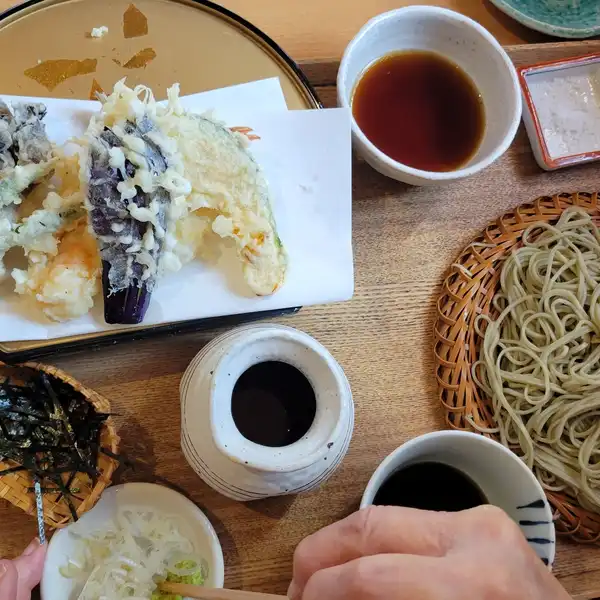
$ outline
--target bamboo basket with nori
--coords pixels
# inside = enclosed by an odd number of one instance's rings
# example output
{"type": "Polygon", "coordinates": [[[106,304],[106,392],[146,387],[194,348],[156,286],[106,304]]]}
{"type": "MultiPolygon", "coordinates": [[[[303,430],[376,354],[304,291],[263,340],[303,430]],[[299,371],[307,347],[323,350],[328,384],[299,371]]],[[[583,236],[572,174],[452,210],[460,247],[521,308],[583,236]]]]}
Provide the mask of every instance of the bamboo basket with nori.
{"type": "MultiPolygon", "coordinates": [[[[30,394],[39,385],[40,394],[47,394],[46,398],[51,402],[57,401],[62,389],[74,403],[89,402],[94,410],[88,412],[92,422],[96,419],[97,446],[79,448],[77,443],[78,433],[71,428],[69,419],[64,417],[69,411],[64,411],[56,404],[50,406],[58,427],[62,427],[67,437],[71,436],[74,446],[68,449],[75,462],[70,464],[68,468],[61,466],[53,468],[43,451],[35,455],[41,457],[41,462],[36,464],[36,471],[49,475],[42,478],[44,519],[46,524],[55,528],[63,527],[89,510],[96,504],[105,488],[110,485],[112,477],[119,463],[117,459],[119,440],[112,418],[108,415],[111,409],[108,400],[96,392],[85,387],[70,376],[57,368],[36,363],[28,363],[17,366],[10,366],[0,362],[0,400],[7,397],[7,387],[27,389],[30,394]],[[72,471],[73,464],[80,464],[82,471],[72,471]],[[94,460],[95,465],[88,466],[90,460],[94,460]]],[[[0,496],[31,515],[36,513],[36,500],[33,490],[34,474],[20,463],[5,458],[0,463],[0,496]]],[[[39,423],[35,410],[24,410],[21,417],[28,423],[39,423]]],[[[0,444],[8,437],[0,411],[0,444]]]]}

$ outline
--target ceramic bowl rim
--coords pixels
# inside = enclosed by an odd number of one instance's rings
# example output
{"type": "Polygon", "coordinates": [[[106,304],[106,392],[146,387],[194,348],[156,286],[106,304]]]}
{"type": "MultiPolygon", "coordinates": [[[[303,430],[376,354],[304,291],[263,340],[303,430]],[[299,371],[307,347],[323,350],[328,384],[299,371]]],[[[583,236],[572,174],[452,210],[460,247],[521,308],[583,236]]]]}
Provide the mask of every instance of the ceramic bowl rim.
{"type": "MultiPolygon", "coordinates": [[[[340,411],[339,419],[330,433],[330,438],[337,440],[346,428],[348,416],[354,414],[354,407],[352,391],[347,376],[329,349],[308,333],[290,326],[265,324],[242,329],[245,344],[256,341],[260,342],[273,337],[286,338],[310,351],[329,371],[336,384],[339,395],[340,411]]],[[[246,446],[255,450],[259,456],[247,456],[241,459],[230,451],[229,444],[226,444],[213,417],[214,405],[217,400],[213,383],[211,384],[209,401],[211,413],[210,424],[213,440],[219,452],[230,460],[248,468],[285,473],[298,471],[317,463],[327,455],[329,450],[327,446],[315,447],[312,451],[301,457],[294,457],[293,454],[298,451],[298,442],[282,447],[264,447],[244,438],[238,431],[239,438],[246,446]],[[269,455],[274,456],[275,454],[284,455],[287,461],[285,468],[273,464],[269,455]]],[[[215,378],[218,370],[222,370],[234,349],[237,353],[237,346],[232,346],[227,353],[219,356],[214,366],[215,378]]],[[[314,425],[314,421],[306,434],[308,437],[314,425]]]]}
{"type": "Polygon", "coordinates": [[[432,6],[413,5],[384,12],[372,18],[363,26],[345,49],[337,76],[337,88],[340,105],[350,111],[352,133],[360,140],[367,152],[393,172],[401,173],[432,182],[441,182],[457,180],[474,174],[488,167],[507,151],[516,135],[522,117],[522,98],[516,70],[509,56],[492,34],[479,23],[453,10],[432,6]],[[385,20],[397,21],[414,14],[430,17],[445,16],[464,27],[472,29],[483,37],[483,41],[499,56],[510,77],[512,85],[506,94],[511,96],[515,106],[515,110],[507,132],[503,138],[488,155],[475,163],[457,170],[440,172],[417,169],[396,161],[383,152],[368,139],[356,122],[351,109],[351,97],[346,92],[348,65],[357,46],[368,36],[372,34],[372,30],[385,20]]]}

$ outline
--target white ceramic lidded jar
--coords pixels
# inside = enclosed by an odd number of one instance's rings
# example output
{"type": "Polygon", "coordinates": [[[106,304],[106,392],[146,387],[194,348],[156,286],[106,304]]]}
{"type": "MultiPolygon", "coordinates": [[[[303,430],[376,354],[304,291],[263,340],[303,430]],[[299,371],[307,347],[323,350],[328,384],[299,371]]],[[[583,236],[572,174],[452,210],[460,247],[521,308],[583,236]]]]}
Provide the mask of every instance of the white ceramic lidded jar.
{"type": "Polygon", "coordinates": [[[248,501],[273,496],[301,493],[316,488],[334,472],[346,454],[353,433],[354,409],[350,386],[342,369],[326,348],[308,334],[286,326],[257,324],[238,328],[213,340],[196,356],[184,374],[180,387],[182,414],[182,449],[189,463],[205,482],[219,492],[235,500],[248,501]],[[255,443],[243,435],[235,422],[232,409],[232,397],[237,381],[254,366],[268,362],[286,363],[297,369],[310,382],[316,403],[312,423],[300,439],[288,445],[274,447],[255,443]]]}

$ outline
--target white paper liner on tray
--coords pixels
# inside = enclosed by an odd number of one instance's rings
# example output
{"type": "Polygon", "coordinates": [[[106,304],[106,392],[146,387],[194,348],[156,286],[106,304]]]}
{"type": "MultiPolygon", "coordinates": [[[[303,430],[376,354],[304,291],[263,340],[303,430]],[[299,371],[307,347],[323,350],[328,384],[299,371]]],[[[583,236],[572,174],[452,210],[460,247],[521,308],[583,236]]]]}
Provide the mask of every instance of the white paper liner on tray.
{"type": "MultiPolygon", "coordinates": [[[[278,231],[289,256],[289,268],[285,285],[272,296],[260,298],[252,295],[244,281],[240,263],[233,248],[224,247],[215,265],[198,260],[186,265],[179,273],[165,275],[153,293],[150,307],[143,324],[149,326],[198,319],[341,301],[351,298],[354,289],[351,219],[351,149],[349,112],[343,109],[288,111],[278,78],[187,96],[182,100],[186,109],[200,113],[214,109],[214,116],[232,126],[250,126],[261,138],[251,143],[251,151],[263,168],[271,188],[278,231]]],[[[11,281],[0,286],[0,342],[53,339],[126,328],[104,323],[102,295],[97,296],[94,309],[85,317],[64,323],[51,322],[37,309],[11,291],[11,281]]],[[[77,100],[39,99],[48,106],[48,114],[45,120],[49,137],[58,144],[83,133],[92,113],[98,110],[98,102],[77,100]]],[[[7,102],[24,99],[1,95],[7,102]]]]}

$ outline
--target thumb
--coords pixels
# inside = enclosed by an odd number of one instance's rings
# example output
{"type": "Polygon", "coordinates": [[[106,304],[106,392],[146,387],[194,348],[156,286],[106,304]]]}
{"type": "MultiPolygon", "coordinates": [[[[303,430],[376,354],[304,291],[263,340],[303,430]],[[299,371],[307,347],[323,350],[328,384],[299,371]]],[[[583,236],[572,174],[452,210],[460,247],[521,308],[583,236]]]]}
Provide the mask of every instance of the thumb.
{"type": "Polygon", "coordinates": [[[40,545],[36,538],[28,547],[21,556],[17,558],[14,562],[18,575],[18,600],[29,598],[29,594],[34,587],[39,584],[41,579],[47,546],[45,545],[40,545]]]}
{"type": "Polygon", "coordinates": [[[17,600],[18,578],[17,570],[13,562],[6,560],[0,560],[0,598],[3,600],[17,600]]]}

